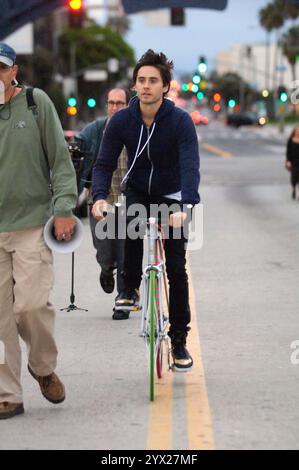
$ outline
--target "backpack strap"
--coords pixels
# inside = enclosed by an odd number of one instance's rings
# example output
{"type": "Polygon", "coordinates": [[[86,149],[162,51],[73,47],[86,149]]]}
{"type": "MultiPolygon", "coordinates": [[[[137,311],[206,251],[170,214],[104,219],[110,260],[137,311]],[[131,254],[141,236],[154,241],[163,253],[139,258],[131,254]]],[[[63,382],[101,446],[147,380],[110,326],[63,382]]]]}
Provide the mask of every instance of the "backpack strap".
{"type": "MultiPolygon", "coordinates": [[[[32,111],[35,120],[39,130],[40,136],[41,134],[41,130],[38,121],[38,108],[36,103],[34,99],[33,92],[34,88],[32,87],[27,87],[26,90],[26,95],[27,105],[28,109],[32,111]]],[[[41,142],[48,168],[50,168],[50,167],[47,155],[42,140],[41,142]]]]}
{"type": "Polygon", "coordinates": [[[33,94],[33,89],[32,87],[28,87],[27,89],[26,87],[26,94],[27,106],[32,112],[35,118],[36,119],[38,115],[37,105],[36,105],[33,94]]]}

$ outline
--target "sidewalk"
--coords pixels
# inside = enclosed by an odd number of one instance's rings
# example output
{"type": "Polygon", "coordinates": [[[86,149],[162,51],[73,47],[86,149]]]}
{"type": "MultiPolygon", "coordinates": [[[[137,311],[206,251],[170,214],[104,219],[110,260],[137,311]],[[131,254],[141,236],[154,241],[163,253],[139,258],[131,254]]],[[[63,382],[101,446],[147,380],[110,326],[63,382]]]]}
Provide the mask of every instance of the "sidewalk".
{"type": "Polygon", "coordinates": [[[286,142],[294,127],[294,125],[287,124],[284,129],[284,133],[280,133],[278,125],[277,125],[268,124],[263,127],[252,127],[251,130],[256,134],[264,138],[271,139],[272,139],[277,142],[286,143],[286,142]]]}

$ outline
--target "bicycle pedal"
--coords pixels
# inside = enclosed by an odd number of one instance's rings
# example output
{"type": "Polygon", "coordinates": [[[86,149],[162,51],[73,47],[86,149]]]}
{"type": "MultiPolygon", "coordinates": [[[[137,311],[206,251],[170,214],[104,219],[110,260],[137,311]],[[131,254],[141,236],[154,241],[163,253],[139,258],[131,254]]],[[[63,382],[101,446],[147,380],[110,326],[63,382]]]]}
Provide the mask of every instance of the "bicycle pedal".
{"type": "Polygon", "coordinates": [[[141,309],[141,307],[139,306],[134,306],[132,309],[132,311],[140,311],[141,309]]]}

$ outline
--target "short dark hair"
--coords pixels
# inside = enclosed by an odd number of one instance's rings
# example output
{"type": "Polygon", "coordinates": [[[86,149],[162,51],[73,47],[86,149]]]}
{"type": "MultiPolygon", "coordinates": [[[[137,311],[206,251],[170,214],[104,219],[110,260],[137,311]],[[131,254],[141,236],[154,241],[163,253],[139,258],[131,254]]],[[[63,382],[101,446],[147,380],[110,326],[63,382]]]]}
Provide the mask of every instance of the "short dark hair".
{"type": "Polygon", "coordinates": [[[111,91],[114,90],[120,90],[124,91],[125,95],[126,102],[127,106],[131,98],[131,94],[129,90],[127,88],[123,87],[118,87],[116,86],[112,88],[108,90],[107,89],[106,96],[106,101],[108,100],[108,96],[111,91]]]}
{"type": "Polygon", "coordinates": [[[165,54],[161,52],[156,54],[152,49],[148,49],[142,56],[137,63],[134,69],[133,74],[133,80],[134,84],[136,83],[138,72],[141,67],[146,66],[152,66],[157,68],[160,72],[164,86],[168,86],[168,90],[164,95],[168,92],[170,87],[170,83],[172,79],[173,62],[168,59],[165,54]]]}

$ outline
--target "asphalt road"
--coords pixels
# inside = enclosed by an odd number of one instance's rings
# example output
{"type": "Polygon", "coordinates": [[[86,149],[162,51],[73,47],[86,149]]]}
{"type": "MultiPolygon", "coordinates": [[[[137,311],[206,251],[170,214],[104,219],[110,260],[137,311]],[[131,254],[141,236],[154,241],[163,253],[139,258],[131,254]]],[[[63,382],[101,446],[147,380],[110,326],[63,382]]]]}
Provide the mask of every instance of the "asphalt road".
{"type": "Polygon", "coordinates": [[[201,147],[202,167],[201,193],[204,213],[204,242],[203,249],[189,253],[191,301],[193,320],[188,345],[195,362],[193,371],[184,375],[167,372],[157,387],[157,401],[151,406],[148,401],[146,356],[144,345],[139,337],[139,313],[133,313],[128,321],[111,321],[113,296],[104,294],[99,287],[97,267],[87,221],[84,221],[86,236],[75,256],[75,303],[89,312],[60,312],[59,308],[69,305],[71,257],[67,255],[55,255],[56,283],[52,299],[57,308],[56,334],[60,353],[57,372],[66,384],[67,400],[59,406],[51,405],[40,394],[36,384],[26,371],[25,350],[23,374],[25,415],[0,422],[0,449],[254,449],[299,449],[299,409],[297,405],[299,384],[299,364],[291,363],[291,344],[299,338],[299,229],[299,201],[292,201],[288,174],[284,168],[285,139],[271,135],[264,129],[230,129],[217,122],[198,129],[201,147]]]}

